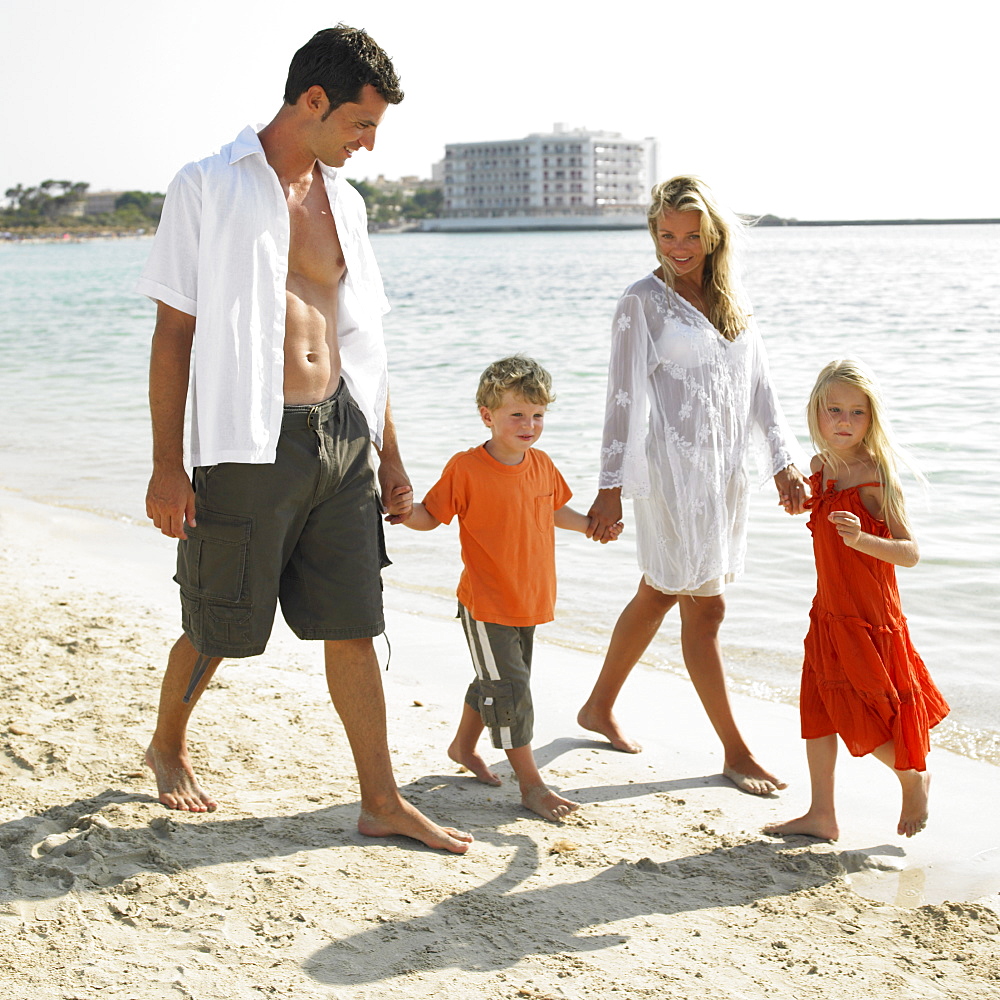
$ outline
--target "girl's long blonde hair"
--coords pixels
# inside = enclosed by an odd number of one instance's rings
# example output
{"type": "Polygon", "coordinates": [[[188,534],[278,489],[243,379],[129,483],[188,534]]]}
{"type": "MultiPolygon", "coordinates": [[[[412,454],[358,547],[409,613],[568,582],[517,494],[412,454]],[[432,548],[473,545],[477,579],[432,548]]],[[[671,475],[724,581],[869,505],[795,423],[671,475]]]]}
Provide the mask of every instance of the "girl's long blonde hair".
{"type": "Polygon", "coordinates": [[[657,229],[660,216],[666,211],[699,211],[701,215],[700,233],[702,247],[707,255],[703,277],[702,291],[708,311],[708,318],[726,340],[732,341],[748,326],[750,312],[743,293],[738,270],[738,244],[745,234],[746,226],[740,218],[720,204],[709,186],[701,178],[691,175],[680,175],[652,187],[651,203],[647,211],[647,221],[665,283],[672,289],[675,285],[675,276],[671,266],[660,251],[657,229]]]}
{"type": "Polygon", "coordinates": [[[844,464],[829,449],[820,431],[820,410],[826,406],[832,385],[839,383],[850,386],[865,394],[869,402],[870,424],[862,442],[876,468],[882,494],[880,513],[881,519],[887,523],[891,520],[910,531],[898,470],[899,463],[905,464],[919,482],[927,482],[907,454],[897,444],[891,429],[880,387],[875,377],[863,363],[855,359],[833,360],[821,370],[809,398],[807,414],[810,437],[822,461],[835,472],[844,464]]]}

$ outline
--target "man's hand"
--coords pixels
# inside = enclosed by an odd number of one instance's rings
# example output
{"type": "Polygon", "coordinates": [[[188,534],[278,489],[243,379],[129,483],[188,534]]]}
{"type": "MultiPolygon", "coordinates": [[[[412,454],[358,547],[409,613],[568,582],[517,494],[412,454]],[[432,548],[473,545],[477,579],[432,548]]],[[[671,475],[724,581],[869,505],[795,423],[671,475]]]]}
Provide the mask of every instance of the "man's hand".
{"type": "Polygon", "coordinates": [[[195,496],[189,479],[184,469],[173,469],[168,472],[154,468],[147,491],[146,500],[146,514],[165,536],[186,540],[185,525],[196,526],[195,513],[195,496]]]}
{"type": "Polygon", "coordinates": [[[590,523],[586,533],[588,537],[598,542],[605,543],[616,539],[621,530],[620,524],[622,515],[621,488],[601,489],[588,512],[590,523]]]}
{"type": "Polygon", "coordinates": [[[385,520],[389,524],[402,523],[412,510],[412,486],[401,462],[389,460],[383,457],[378,470],[378,476],[385,520]]]}
{"type": "Polygon", "coordinates": [[[404,523],[411,515],[413,508],[413,491],[411,486],[396,486],[386,500],[384,493],[383,498],[384,513],[386,514],[385,521],[390,524],[404,523]]]}

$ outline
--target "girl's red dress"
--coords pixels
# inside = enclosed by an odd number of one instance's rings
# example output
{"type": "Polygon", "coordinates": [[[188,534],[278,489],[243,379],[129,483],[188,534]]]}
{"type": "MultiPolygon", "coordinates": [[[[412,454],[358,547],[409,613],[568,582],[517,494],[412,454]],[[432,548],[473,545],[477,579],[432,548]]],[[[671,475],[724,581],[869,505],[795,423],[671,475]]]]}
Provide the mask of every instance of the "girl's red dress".
{"type": "Polygon", "coordinates": [[[853,756],[864,756],[891,739],[895,744],[895,768],[925,770],[930,731],[950,710],[912,644],[900,604],[894,565],[845,546],[828,514],[843,509],[860,517],[862,531],[884,538],[892,537],[885,523],[869,515],[859,495],[860,486],[879,486],[875,482],[838,491],[832,478],[822,487],[823,470],[811,476],[810,520],[817,571],[817,591],[810,613],[810,627],[806,640],[800,699],[802,737],[809,740],[838,733],[853,756]]]}

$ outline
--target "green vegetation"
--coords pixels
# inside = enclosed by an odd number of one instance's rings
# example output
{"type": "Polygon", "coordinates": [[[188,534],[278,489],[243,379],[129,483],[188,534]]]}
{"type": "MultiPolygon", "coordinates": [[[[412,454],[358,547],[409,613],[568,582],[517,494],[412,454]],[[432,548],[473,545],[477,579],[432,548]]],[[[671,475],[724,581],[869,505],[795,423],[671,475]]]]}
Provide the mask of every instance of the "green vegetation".
{"type": "Polygon", "coordinates": [[[417,188],[411,191],[403,188],[400,183],[383,183],[378,186],[366,180],[362,181],[350,180],[351,184],[356,188],[365,200],[369,221],[373,228],[401,225],[420,219],[438,217],[443,206],[443,193],[440,188],[417,188]]]}
{"type": "Polygon", "coordinates": [[[95,207],[108,200],[100,195],[88,195],[89,183],[48,179],[33,187],[18,186],[5,190],[5,203],[0,209],[0,229],[30,234],[56,230],[69,231],[103,229],[128,230],[153,228],[158,221],[163,201],[162,193],[130,191],[119,194],[111,206],[95,211],[95,207]]]}
{"type": "MultiPolygon", "coordinates": [[[[21,236],[47,236],[105,230],[130,231],[154,229],[159,220],[163,199],[163,194],[136,190],[119,193],[110,204],[111,195],[89,192],[89,183],[48,179],[33,187],[18,185],[5,191],[5,201],[0,204],[0,231],[8,231],[21,236]]],[[[380,178],[378,184],[367,181],[351,181],[365,200],[371,227],[376,229],[404,225],[419,219],[437,217],[443,208],[443,192],[436,188],[407,188],[400,182],[386,182],[380,178]]]]}

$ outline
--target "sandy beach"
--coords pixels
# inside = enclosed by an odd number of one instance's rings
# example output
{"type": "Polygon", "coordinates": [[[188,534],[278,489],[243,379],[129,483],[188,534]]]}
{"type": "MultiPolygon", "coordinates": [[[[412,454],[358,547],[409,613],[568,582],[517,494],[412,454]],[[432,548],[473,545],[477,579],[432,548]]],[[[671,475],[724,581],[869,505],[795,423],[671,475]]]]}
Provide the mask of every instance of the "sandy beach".
{"type": "Polygon", "coordinates": [[[0,993],[9,1000],[168,998],[591,998],[989,998],[1000,996],[1000,810],[996,768],[937,749],[930,756],[934,782],[930,827],[911,842],[895,835],[899,793],[893,775],[874,761],[842,758],[838,774],[842,837],[837,844],[760,835],[762,824],[797,814],[808,801],[807,771],[794,708],[740,697],[735,709],[759,758],[791,783],[779,797],[756,800],[724,782],[716,743],[689,683],[663,672],[639,668],[622,695],[619,714],[646,749],[638,757],[615,753],[579,729],[574,715],[601,664],[596,656],[547,643],[541,627],[535,660],[536,753],[553,786],[584,804],[565,824],[549,824],[520,808],[514,784],[489,789],[464,774],[444,756],[468,678],[468,659],[458,622],[410,612],[406,593],[386,590],[392,661],[384,677],[396,774],[404,793],[433,818],[471,831],[477,840],[466,856],[443,855],[402,839],[370,840],[356,834],[358,796],[349,749],[325,691],[318,644],[297,642],[280,624],[264,657],[225,663],[194,719],[193,748],[200,776],[221,804],[212,815],[173,814],[160,805],[140,758],[152,728],[162,665],[179,628],[171,543],[150,529],[0,494],[0,531],[3,783],[0,798],[0,993]]]}

